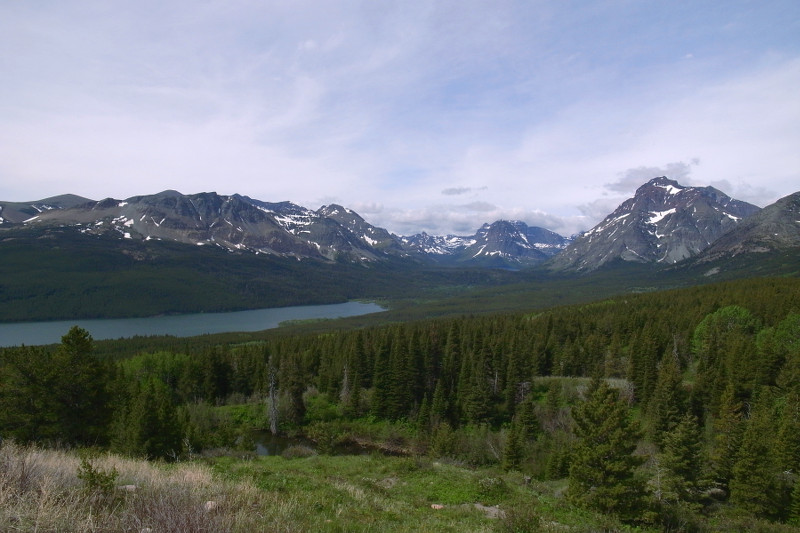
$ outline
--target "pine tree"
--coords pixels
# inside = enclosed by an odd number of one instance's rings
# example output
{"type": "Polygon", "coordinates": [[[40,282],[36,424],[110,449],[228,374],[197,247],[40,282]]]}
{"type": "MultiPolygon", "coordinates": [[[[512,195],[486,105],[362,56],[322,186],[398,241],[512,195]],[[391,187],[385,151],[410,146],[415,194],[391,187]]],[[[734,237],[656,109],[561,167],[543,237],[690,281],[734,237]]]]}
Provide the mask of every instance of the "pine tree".
{"type": "Polygon", "coordinates": [[[659,459],[661,467],[665,469],[666,475],[663,481],[663,499],[693,503],[699,500],[699,481],[701,474],[702,462],[701,458],[702,440],[697,420],[694,415],[686,413],[672,430],[665,434],[663,440],[663,451],[659,459]]]}
{"type": "Polygon", "coordinates": [[[129,406],[119,414],[115,424],[114,449],[127,454],[144,456],[149,459],[160,458],[174,458],[182,450],[182,425],[168,389],[159,379],[150,377],[144,383],[133,383],[129,406]]]}
{"type": "Polygon", "coordinates": [[[534,439],[540,431],[540,425],[535,408],[535,403],[532,396],[530,394],[519,406],[517,415],[520,432],[523,440],[527,440],[534,439]]]}
{"type": "Polygon", "coordinates": [[[392,379],[389,352],[389,348],[386,344],[382,343],[377,348],[374,359],[375,364],[373,372],[373,387],[374,391],[372,397],[371,414],[379,418],[384,418],[388,417],[390,413],[391,391],[392,386],[391,377],[392,379]]]}
{"type": "Polygon", "coordinates": [[[766,517],[774,517],[777,511],[776,506],[780,500],[778,496],[777,473],[773,465],[774,435],[775,424],[772,418],[773,397],[769,389],[761,388],[753,406],[751,416],[747,423],[733,468],[730,484],[731,501],[741,508],[757,516],[766,517]]]}
{"type": "Polygon", "coordinates": [[[573,410],[576,436],[579,440],[573,452],[569,476],[568,498],[575,504],[618,516],[623,519],[633,519],[641,508],[641,484],[634,475],[638,466],[642,464],[642,458],[633,455],[640,435],[637,425],[630,419],[627,406],[619,398],[618,392],[610,388],[606,382],[595,379],[590,387],[587,400],[573,410]]]}
{"type": "Polygon", "coordinates": [[[492,394],[486,370],[486,363],[483,351],[473,355],[471,365],[464,367],[472,370],[466,376],[466,386],[460,386],[464,415],[467,422],[473,424],[479,424],[485,422],[490,418],[492,406],[491,398],[492,394]]]}
{"type": "Polygon", "coordinates": [[[672,430],[679,422],[686,407],[686,397],[682,384],[682,376],[676,360],[671,354],[667,354],[663,359],[660,366],[654,391],[647,405],[646,417],[648,430],[654,441],[658,444],[662,444],[664,434],[672,430]]]}
{"type": "Polygon", "coordinates": [[[37,441],[50,440],[70,444],[96,445],[106,443],[107,429],[111,414],[111,398],[109,390],[112,373],[109,367],[93,355],[93,339],[87,331],[78,327],[72,327],[62,338],[61,344],[53,352],[38,348],[23,347],[4,351],[4,363],[0,367],[0,428],[6,436],[12,436],[22,441],[37,441]]]}
{"type": "Polygon", "coordinates": [[[722,396],[719,414],[713,421],[713,438],[710,457],[712,471],[715,481],[726,491],[733,472],[733,466],[740,446],[743,428],[742,421],[742,405],[736,398],[733,385],[729,384],[722,396]]]}
{"type": "Polygon", "coordinates": [[[300,425],[304,422],[306,407],[304,402],[303,395],[306,389],[306,380],[300,354],[283,357],[282,363],[281,374],[278,382],[282,384],[283,392],[287,395],[289,407],[287,414],[287,422],[291,424],[300,425]]]}
{"type": "Polygon", "coordinates": [[[447,393],[445,389],[446,385],[443,379],[439,379],[436,383],[433,397],[431,402],[430,415],[431,428],[436,428],[439,424],[450,420],[448,415],[449,411],[449,402],[447,398],[447,393]]]}
{"type": "Polygon", "coordinates": [[[790,511],[789,519],[789,523],[796,526],[800,526],[800,482],[795,482],[794,488],[792,494],[792,501],[790,511]]]}
{"type": "Polygon", "coordinates": [[[506,432],[506,439],[502,450],[501,461],[502,468],[506,471],[514,470],[518,469],[522,461],[524,453],[524,431],[516,419],[514,420],[506,432]]]}

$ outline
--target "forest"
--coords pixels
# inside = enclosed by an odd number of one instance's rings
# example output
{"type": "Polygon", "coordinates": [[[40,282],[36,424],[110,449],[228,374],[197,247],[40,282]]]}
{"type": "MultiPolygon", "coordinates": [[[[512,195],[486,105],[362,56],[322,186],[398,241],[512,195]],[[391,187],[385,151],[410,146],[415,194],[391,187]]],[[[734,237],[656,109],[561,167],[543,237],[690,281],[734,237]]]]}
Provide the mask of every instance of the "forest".
{"type": "Polygon", "coordinates": [[[14,347],[0,351],[0,436],[18,443],[99,448],[151,460],[176,461],[201,455],[209,449],[252,447],[248,432],[257,429],[310,438],[321,452],[347,441],[397,454],[443,458],[473,467],[490,465],[540,480],[566,480],[564,497],[573,506],[613,516],[623,523],[672,530],[709,530],[720,516],[756,520],[763,524],[800,525],[800,282],[797,278],[761,278],[641,294],[627,294],[595,302],[536,311],[444,318],[293,335],[279,331],[250,342],[212,344],[198,340],[170,349],[140,341],[135,355],[121,357],[113,342],[100,351],[87,331],[73,327],[56,347],[14,347]]]}

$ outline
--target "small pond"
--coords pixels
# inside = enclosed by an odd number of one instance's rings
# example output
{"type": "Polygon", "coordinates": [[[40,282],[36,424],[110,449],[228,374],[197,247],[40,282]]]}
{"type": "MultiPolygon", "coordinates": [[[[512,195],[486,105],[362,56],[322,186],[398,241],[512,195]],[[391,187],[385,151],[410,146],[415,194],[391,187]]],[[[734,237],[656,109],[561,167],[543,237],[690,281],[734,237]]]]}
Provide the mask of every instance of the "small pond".
{"type": "MultiPolygon", "coordinates": [[[[274,435],[267,431],[255,431],[251,434],[256,445],[256,454],[264,456],[280,456],[289,448],[295,446],[300,446],[308,448],[314,451],[314,453],[319,453],[319,448],[316,443],[308,439],[300,437],[290,437],[283,435],[274,435]]],[[[388,451],[364,446],[354,442],[337,443],[327,453],[331,455],[368,455],[372,453],[380,453],[386,455],[403,455],[388,451]]]]}

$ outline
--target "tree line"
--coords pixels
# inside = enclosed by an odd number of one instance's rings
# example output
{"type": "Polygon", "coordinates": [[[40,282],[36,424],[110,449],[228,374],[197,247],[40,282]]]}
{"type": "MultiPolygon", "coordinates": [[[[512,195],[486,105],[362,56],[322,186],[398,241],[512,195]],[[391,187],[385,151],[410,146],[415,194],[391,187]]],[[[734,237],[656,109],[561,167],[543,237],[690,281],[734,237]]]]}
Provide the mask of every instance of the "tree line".
{"type": "Polygon", "coordinates": [[[245,437],[218,406],[231,402],[259,405],[274,431],[340,429],[346,421],[366,420],[394,422],[430,453],[520,470],[543,479],[569,478],[568,495],[573,502],[634,521],[658,521],[667,526],[698,519],[702,512],[724,505],[763,519],[783,522],[800,521],[800,338],[800,282],[794,278],[749,280],[647,294],[631,294],[586,305],[563,307],[541,312],[440,319],[310,335],[273,335],[265,341],[143,353],[120,361],[95,357],[91,336],[77,327],[67,332],[58,348],[21,347],[3,350],[0,365],[0,435],[26,441],[105,446],[120,452],[152,458],[176,458],[189,451],[241,442],[245,437]]]}

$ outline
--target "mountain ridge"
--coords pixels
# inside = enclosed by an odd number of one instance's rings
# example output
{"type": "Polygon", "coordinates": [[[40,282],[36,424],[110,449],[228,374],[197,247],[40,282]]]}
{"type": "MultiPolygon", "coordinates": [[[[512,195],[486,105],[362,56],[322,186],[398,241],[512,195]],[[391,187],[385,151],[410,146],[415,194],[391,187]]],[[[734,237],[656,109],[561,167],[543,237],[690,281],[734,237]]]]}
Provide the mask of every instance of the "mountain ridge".
{"type": "Polygon", "coordinates": [[[593,228],[569,239],[544,228],[529,226],[522,221],[502,220],[484,224],[472,235],[430,235],[424,232],[409,236],[399,236],[372,224],[349,208],[334,203],[312,210],[289,201],[267,202],[238,194],[226,196],[208,192],[187,195],[172,190],[120,200],[109,198],[98,201],[67,194],[33,202],[0,202],[0,227],[66,226],[88,235],[106,235],[135,240],[166,240],[198,246],[215,246],[234,253],[249,253],[332,262],[373,263],[394,258],[438,266],[520,269],[542,266],[552,272],[587,273],[620,261],[661,265],[677,265],[687,260],[710,261],[735,251],[797,247],[800,239],[790,206],[792,195],[764,209],[732,198],[714,187],[688,187],[662,175],[648,181],[593,228]]]}
{"type": "Polygon", "coordinates": [[[519,268],[543,262],[568,243],[568,239],[543,228],[530,227],[519,221],[498,221],[482,226],[474,236],[433,237],[432,243],[424,244],[429,235],[420,234],[409,237],[398,236],[369,223],[354,211],[336,204],[326,205],[314,211],[288,201],[272,203],[237,194],[226,196],[211,192],[186,195],[170,189],[151,195],[134,196],[124,200],[109,198],[98,201],[83,199],[44,208],[42,201],[25,204],[0,203],[0,216],[9,213],[0,224],[43,225],[68,225],[83,233],[116,235],[128,239],[159,239],[203,246],[214,245],[230,250],[333,261],[373,262],[389,257],[399,257],[443,264],[519,268]]]}

